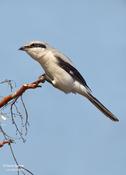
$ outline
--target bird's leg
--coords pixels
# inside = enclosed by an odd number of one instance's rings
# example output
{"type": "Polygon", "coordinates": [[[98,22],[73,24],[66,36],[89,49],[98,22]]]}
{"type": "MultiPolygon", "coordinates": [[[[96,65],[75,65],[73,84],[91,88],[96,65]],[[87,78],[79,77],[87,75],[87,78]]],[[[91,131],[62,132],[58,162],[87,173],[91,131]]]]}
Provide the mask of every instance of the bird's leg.
{"type": "Polygon", "coordinates": [[[43,74],[39,76],[38,79],[40,79],[44,77],[46,80],[46,74],[43,74]]]}
{"type": "Polygon", "coordinates": [[[45,74],[43,74],[39,76],[38,79],[42,79],[40,78],[45,77],[45,80],[49,83],[53,85],[52,80],[45,74]]]}

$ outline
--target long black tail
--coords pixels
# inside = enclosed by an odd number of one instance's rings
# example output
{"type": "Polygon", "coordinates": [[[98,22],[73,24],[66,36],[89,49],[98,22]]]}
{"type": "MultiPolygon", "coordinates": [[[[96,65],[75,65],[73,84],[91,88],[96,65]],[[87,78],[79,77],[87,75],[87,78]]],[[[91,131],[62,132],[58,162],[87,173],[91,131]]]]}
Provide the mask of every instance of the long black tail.
{"type": "Polygon", "coordinates": [[[86,96],[92,104],[93,104],[102,112],[109,118],[114,121],[119,121],[119,119],[110,111],[97,99],[91,94],[89,92],[86,96]]]}

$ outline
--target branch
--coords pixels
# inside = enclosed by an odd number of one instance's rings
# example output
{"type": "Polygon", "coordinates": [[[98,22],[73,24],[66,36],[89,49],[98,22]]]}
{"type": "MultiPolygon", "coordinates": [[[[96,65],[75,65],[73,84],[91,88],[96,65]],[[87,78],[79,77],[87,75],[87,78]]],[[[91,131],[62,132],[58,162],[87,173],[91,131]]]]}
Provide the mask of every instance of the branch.
{"type": "Polygon", "coordinates": [[[15,99],[16,102],[17,100],[21,95],[22,97],[22,95],[26,90],[30,89],[34,89],[42,86],[38,85],[41,83],[44,83],[46,79],[45,76],[45,74],[43,75],[37,80],[31,83],[24,84],[15,92],[3,98],[0,102],[0,109],[2,107],[12,100],[15,99]]]}
{"type": "Polygon", "coordinates": [[[6,144],[10,144],[14,142],[10,139],[11,140],[5,140],[0,142],[0,148],[4,146],[6,144]]]}
{"type": "MultiPolygon", "coordinates": [[[[18,121],[20,118],[21,122],[21,126],[24,127],[25,127],[26,131],[25,135],[27,134],[28,116],[27,110],[24,102],[22,96],[25,91],[29,89],[34,89],[40,87],[40,83],[44,83],[46,79],[48,81],[46,78],[45,74],[44,74],[38,78],[39,79],[35,81],[30,83],[24,84],[18,89],[14,92],[12,94],[13,87],[11,83],[11,81],[7,81],[7,80],[1,83],[5,83],[7,82],[10,86],[11,90],[11,94],[2,98],[2,100],[0,102],[0,108],[2,108],[2,111],[9,103],[10,109],[10,111],[12,123],[13,124],[15,125],[16,130],[18,133],[21,139],[24,141],[23,133],[22,128],[20,130],[18,123],[15,119],[16,114],[18,116],[19,116],[18,121]],[[24,123],[24,119],[22,115],[18,109],[17,102],[18,104],[19,99],[21,100],[25,113],[25,121],[24,123]],[[16,113],[15,112],[16,110],[16,113]]],[[[16,157],[14,152],[13,149],[12,145],[13,141],[3,129],[1,125],[0,126],[0,131],[1,131],[3,135],[5,140],[1,141],[0,144],[0,148],[4,146],[6,144],[8,144],[9,147],[13,158],[17,166],[17,171],[18,175],[20,174],[20,172],[25,175],[27,173],[28,173],[32,175],[34,174],[31,171],[24,167],[19,164],[16,157]]]]}

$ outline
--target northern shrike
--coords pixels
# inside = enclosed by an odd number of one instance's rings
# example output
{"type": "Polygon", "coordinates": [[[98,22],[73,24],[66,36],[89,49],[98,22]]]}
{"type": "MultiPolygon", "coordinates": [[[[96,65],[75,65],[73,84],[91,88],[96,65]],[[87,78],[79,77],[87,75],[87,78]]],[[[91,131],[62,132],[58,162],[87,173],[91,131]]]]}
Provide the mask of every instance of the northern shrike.
{"type": "Polygon", "coordinates": [[[55,87],[66,93],[71,93],[71,92],[76,94],[77,93],[85,97],[93,104],[102,112],[113,121],[119,121],[117,117],[111,112],[98,100],[93,96],[91,90],[87,84],[85,80],[79,72],[73,65],[72,61],[66,56],[60,52],[56,49],[50,46],[48,43],[44,42],[37,41],[33,41],[21,47],[19,50],[25,51],[27,53],[35,60],[40,63],[40,64],[44,70],[45,71],[46,79],[55,87]]]}

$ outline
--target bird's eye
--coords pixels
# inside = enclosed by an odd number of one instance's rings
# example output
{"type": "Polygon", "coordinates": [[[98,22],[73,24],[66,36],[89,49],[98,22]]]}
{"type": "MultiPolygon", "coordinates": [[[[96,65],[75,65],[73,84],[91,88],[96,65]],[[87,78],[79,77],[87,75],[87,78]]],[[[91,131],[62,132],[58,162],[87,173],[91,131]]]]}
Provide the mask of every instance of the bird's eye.
{"type": "Polygon", "coordinates": [[[40,43],[33,43],[29,46],[32,48],[38,47],[42,48],[46,48],[46,46],[44,44],[40,43]]]}
{"type": "Polygon", "coordinates": [[[30,45],[32,46],[30,47],[35,47],[35,43],[34,43],[30,45]]]}

